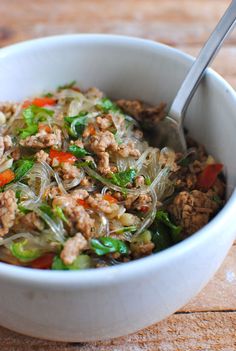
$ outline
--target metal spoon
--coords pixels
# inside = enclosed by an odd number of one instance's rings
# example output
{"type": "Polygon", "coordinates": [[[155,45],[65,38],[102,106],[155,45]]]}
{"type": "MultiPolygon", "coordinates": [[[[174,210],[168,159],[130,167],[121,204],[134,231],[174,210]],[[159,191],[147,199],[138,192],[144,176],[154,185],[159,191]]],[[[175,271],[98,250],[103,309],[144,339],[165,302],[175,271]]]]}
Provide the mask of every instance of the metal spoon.
{"type": "Polygon", "coordinates": [[[233,0],[207,41],[196,59],[181,86],[171,106],[167,116],[158,125],[158,129],[155,143],[162,146],[168,146],[179,152],[186,153],[186,142],[183,129],[183,123],[186,110],[203,76],[207,67],[213,59],[223,43],[225,39],[233,28],[236,21],[236,0],[233,0]]]}

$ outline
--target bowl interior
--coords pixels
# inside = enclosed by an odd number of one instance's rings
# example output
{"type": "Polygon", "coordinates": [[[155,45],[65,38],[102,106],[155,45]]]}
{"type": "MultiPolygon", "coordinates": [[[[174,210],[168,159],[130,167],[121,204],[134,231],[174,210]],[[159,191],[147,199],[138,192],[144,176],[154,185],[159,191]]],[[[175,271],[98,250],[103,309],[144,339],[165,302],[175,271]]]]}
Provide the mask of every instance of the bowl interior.
{"type": "MultiPolygon", "coordinates": [[[[82,89],[92,86],[97,87],[113,98],[141,99],[152,104],[157,104],[162,101],[167,102],[168,107],[173,99],[192,62],[192,58],[178,51],[156,43],[139,39],[111,36],[81,35],[83,36],[69,36],[53,37],[24,43],[0,50],[0,101],[11,100],[18,100],[53,89],[62,84],[75,80],[82,89]]],[[[227,177],[228,193],[230,195],[236,183],[236,164],[233,160],[233,153],[236,141],[234,133],[236,129],[236,121],[235,114],[236,98],[231,88],[215,73],[209,70],[199,87],[187,111],[185,125],[195,139],[206,146],[208,152],[225,165],[225,172],[227,177]]]]}

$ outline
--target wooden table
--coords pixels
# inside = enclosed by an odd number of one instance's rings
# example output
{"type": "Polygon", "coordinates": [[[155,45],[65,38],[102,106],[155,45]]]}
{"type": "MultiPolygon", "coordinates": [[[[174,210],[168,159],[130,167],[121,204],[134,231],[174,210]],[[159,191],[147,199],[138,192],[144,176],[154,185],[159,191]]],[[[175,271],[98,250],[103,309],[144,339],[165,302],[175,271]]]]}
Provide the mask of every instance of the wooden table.
{"type": "MultiPolygon", "coordinates": [[[[179,48],[191,54],[196,55],[230,1],[225,0],[110,0],[37,0],[0,0],[0,47],[22,40],[54,34],[88,32],[112,33],[143,37],[156,40],[179,48]]],[[[236,246],[233,246],[223,265],[214,278],[200,294],[175,314],[162,322],[130,336],[102,342],[77,344],[48,342],[23,336],[0,327],[0,351],[27,351],[32,350],[79,351],[139,351],[143,350],[154,351],[216,351],[236,351],[236,246]]],[[[236,89],[236,30],[224,46],[212,66],[236,89]]]]}

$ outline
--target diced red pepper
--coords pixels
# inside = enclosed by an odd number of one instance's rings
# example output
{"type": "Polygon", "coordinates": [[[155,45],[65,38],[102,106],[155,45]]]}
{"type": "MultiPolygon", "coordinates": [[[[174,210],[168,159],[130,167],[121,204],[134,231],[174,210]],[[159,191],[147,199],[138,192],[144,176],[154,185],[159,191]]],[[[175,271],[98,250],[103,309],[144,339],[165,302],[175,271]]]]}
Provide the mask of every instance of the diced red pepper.
{"type": "Polygon", "coordinates": [[[48,133],[51,133],[52,131],[51,127],[49,125],[39,124],[38,128],[39,132],[42,131],[44,131],[48,133]]]}
{"type": "Polygon", "coordinates": [[[117,203],[117,199],[109,194],[105,194],[103,197],[103,199],[109,202],[110,203],[117,203]]]}
{"type": "Polygon", "coordinates": [[[78,198],[77,202],[79,205],[84,207],[85,208],[89,208],[90,207],[88,203],[85,201],[87,200],[79,199],[78,198]]]}
{"type": "Polygon", "coordinates": [[[39,107],[43,107],[47,105],[55,105],[56,101],[55,99],[47,97],[43,97],[41,98],[36,98],[31,101],[27,100],[24,102],[22,106],[24,109],[29,107],[31,105],[35,105],[39,107]]]}
{"type": "Polygon", "coordinates": [[[42,107],[46,105],[55,105],[56,101],[55,99],[48,97],[44,97],[40,98],[35,98],[32,102],[32,104],[38,106],[38,107],[42,107]]]}
{"type": "Polygon", "coordinates": [[[65,162],[73,164],[77,159],[74,155],[68,152],[59,151],[57,150],[51,149],[49,155],[50,158],[53,159],[55,158],[59,163],[63,163],[65,162]]]}
{"type": "Polygon", "coordinates": [[[55,253],[47,253],[31,262],[30,265],[31,268],[44,269],[50,269],[52,265],[54,256],[55,256],[55,253]]]}
{"type": "Polygon", "coordinates": [[[224,165],[217,163],[214,164],[210,164],[206,166],[206,167],[199,176],[198,179],[197,183],[198,187],[203,188],[201,189],[207,190],[211,188],[214,184],[217,178],[218,174],[222,171],[224,165]]]}
{"type": "Polygon", "coordinates": [[[140,209],[140,211],[144,213],[148,212],[149,208],[148,206],[142,206],[140,209]]]}
{"type": "Polygon", "coordinates": [[[14,180],[15,176],[14,172],[12,170],[8,169],[6,170],[1,173],[0,174],[0,187],[1,187],[9,183],[13,180],[14,180]]]}
{"type": "Polygon", "coordinates": [[[29,107],[32,103],[31,101],[28,100],[24,101],[24,102],[22,106],[23,109],[25,109],[29,107]]]}
{"type": "Polygon", "coordinates": [[[96,130],[92,124],[89,124],[85,129],[84,134],[83,132],[83,137],[86,136],[86,137],[89,136],[94,135],[96,134],[96,130]]]}

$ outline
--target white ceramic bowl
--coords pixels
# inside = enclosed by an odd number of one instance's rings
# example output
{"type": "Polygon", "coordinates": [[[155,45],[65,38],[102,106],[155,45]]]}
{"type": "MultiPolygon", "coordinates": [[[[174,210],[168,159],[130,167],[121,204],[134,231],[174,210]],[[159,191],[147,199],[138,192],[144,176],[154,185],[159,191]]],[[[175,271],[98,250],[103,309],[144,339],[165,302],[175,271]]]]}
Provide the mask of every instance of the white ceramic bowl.
{"type": "MultiPolygon", "coordinates": [[[[205,145],[208,151],[225,165],[229,200],[223,209],[208,225],[186,240],[160,253],[119,266],[94,270],[71,272],[41,271],[15,267],[0,262],[0,320],[2,325],[13,330],[29,335],[53,340],[70,341],[85,341],[109,338],[124,335],[145,327],[166,317],[178,309],[201,290],[218,268],[228,251],[234,239],[236,231],[236,195],[233,191],[236,181],[236,164],[234,160],[234,153],[236,149],[236,95],[232,88],[215,72],[209,70],[190,106],[186,118],[186,126],[197,140],[205,145]]],[[[81,88],[96,86],[113,98],[139,98],[156,105],[161,101],[171,102],[193,59],[177,50],[150,41],[126,37],[99,35],[68,35],[41,39],[18,44],[0,50],[0,100],[19,100],[76,79],[81,88]]]]}

